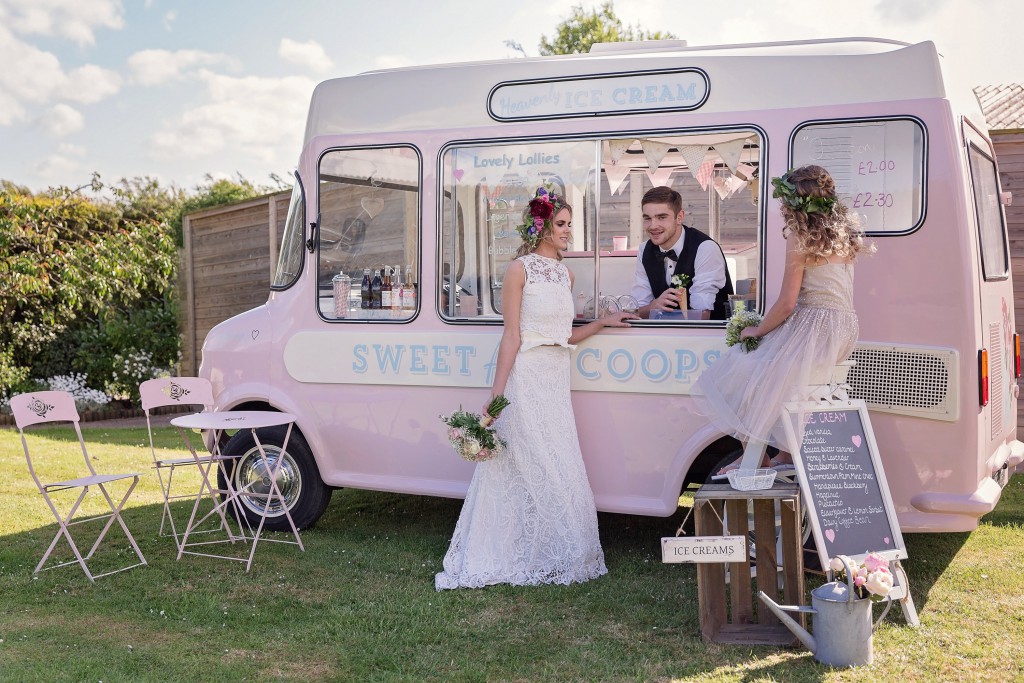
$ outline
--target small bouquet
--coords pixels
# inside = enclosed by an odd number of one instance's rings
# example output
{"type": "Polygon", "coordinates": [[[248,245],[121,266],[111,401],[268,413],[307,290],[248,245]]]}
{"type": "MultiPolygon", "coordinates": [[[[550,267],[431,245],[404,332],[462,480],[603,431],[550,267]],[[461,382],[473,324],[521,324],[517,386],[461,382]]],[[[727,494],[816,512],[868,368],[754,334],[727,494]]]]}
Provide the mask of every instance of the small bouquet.
{"type": "Polygon", "coordinates": [[[852,570],[854,590],[858,598],[869,598],[873,601],[880,601],[888,596],[894,585],[893,576],[889,569],[889,562],[879,554],[871,552],[867,555],[862,563],[858,564],[854,562],[848,556],[840,555],[831,559],[829,568],[835,573],[837,580],[847,581],[847,569],[852,570]]]}
{"type": "Polygon", "coordinates": [[[741,344],[744,351],[749,352],[757,348],[761,338],[759,337],[750,337],[741,340],[740,336],[743,329],[760,324],[763,319],[761,315],[754,311],[743,309],[735,311],[727,321],[725,342],[727,346],[732,346],[737,344],[741,344]]]}
{"type": "Polygon", "coordinates": [[[690,285],[692,281],[691,276],[681,273],[673,275],[670,280],[670,285],[679,291],[680,297],[680,310],[684,311],[688,309],[688,294],[687,289],[690,285]]]}
{"type": "Polygon", "coordinates": [[[491,425],[510,402],[502,395],[497,395],[487,406],[487,417],[460,410],[453,413],[449,416],[440,416],[442,421],[448,426],[448,438],[455,451],[464,459],[471,462],[479,462],[489,460],[499,453],[507,444],[497,436],[491,425]]]}

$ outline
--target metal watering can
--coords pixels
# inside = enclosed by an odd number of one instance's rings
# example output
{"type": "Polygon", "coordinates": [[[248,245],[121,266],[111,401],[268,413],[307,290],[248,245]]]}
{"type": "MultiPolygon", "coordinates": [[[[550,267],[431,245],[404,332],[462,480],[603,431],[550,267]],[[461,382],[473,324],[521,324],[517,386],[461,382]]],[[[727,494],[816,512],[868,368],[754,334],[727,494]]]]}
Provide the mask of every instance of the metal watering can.
{"type": "Polygon", "coordinates": [[[813,654],[816,660],[824,664],[837,667],[849,667],[871,664],[873,657],[872,635],[874,630],[885,617],[891,606],[891,599],[887,597],[885,608],[878,620],[872,623],[872,599],[856,597],[853,581],[853,568],[847,563],[847,584],[836,581],[824,584],[811,592],[812,606],[779,606],[761,590],[757,595],[760,599],[800,640],[813,654]],[[815,614],[813,636],[788,615],[787,611],[815,614]]]}

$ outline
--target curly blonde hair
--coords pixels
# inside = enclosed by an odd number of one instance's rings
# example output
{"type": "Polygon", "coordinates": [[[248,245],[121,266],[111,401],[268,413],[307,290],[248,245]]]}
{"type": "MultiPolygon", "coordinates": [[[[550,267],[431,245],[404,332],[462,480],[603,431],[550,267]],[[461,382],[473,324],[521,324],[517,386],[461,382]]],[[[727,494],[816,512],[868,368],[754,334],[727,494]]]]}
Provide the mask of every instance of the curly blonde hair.
{"type": "Polygon", "coordinates": [[[798,197],[809,197],[834,201],[828,212],[809,212],[796,208],[784,200],[781,205],[781,213],[784,219],[783,236],[788,240],[792,235],[800,252],[816,259],[826,259],[831,256],[854,259],[861,252],[870,253],[874,247],[865,244],[858,216],[853,213],[838,199],[834,180],[825,168],[815,165],[807,165],[790,171],[781,178],[794,186],[798,197]]]}

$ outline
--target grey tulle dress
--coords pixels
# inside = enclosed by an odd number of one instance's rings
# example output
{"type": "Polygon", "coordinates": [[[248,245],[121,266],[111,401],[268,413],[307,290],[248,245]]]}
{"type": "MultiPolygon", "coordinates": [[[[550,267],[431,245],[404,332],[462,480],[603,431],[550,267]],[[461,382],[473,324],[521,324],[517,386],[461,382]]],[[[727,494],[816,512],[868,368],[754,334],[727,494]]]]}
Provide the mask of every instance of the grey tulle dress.
{"type": "Polygon", "coordinates": [[[744,352],[741,345],[730,346],[718,360],[702,373],[694,388],[694,397],[698,411],[707,417],[723,432],[744,441],[755,439],[792,453],[794,444],[789,443],[781,417],[783,403],[807,399],[811,382],[820,382],[836,364],[847,359],[852,352],[858,337],[859,327],[853,304],[854,264],[826,264],[805,267],[796,306],[792,314],[778,327],[765,335],[754,351],[744,352]]]}

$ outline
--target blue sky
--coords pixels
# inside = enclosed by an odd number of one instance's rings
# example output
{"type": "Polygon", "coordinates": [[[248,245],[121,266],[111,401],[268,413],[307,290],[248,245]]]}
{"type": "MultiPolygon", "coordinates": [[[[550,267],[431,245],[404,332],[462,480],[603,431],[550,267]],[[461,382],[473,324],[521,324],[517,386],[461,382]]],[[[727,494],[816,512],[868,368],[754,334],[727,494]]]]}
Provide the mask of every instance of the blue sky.
{"type": "MultiPolygon", "coordinates": [[[[288,176],[297,160],[309,97],[317,81],[379,68],[480,59],[517,58],[504,41],[517,40],[529,55],[580,0],[522,0],[514,3],[459,0],[279,0],[0,0],[0,165],[0,177],[37,190],[60,184],[78,186],[87,183],[96,170],[107,183],[123,177],[150,176],[165,184],[191,189],[206,177],[244,177],[258,184],[271,184],[270,175],[288,176]]],[[[873,35],[913,42],[932,39],[946,58],[953,77],[971,86],[1024,81],[1024,61],[1018,53],[1024,5],[1018,0],[788,0],[722,3],[690,0],[616,0],[615,11],[626,24],[669,31],[693,45],[873,35]]],[[[599,1],[581,0],[584,7],[599,6],[599,1]]]]}

